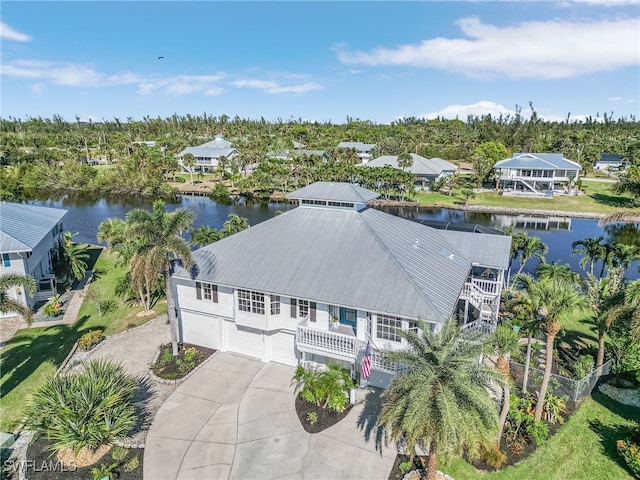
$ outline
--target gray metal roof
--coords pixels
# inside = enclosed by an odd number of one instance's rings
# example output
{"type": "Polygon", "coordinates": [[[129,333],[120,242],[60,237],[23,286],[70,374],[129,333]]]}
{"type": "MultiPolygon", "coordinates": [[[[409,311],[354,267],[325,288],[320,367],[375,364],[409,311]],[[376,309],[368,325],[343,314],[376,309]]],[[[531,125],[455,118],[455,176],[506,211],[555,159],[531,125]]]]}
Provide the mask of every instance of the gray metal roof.
{"type": "Polygon", "coordinates": [[[195,147],[186,147],[183,151],[178,154],[179,157],[184,157],[187,153],[191,153],[194,157],[215,158],[219,158],[223,156],[229,157],[233,154],[237,154],[239,152],[234,148],[220,148],[201,146],[195,147]]]}
{"type": "MultiPolygon", "coordinates": [[[[411,166],[408,170],[415,175],[426,175],[437,176],[446,171],[455,172],[459,168],[455,165],[445,160],[438,158],[434,158],[428,159],[416,154],[411,153],[411,155],[413,162],[411,166]]],[[[398,164],[398,156],[390,155],[381,156],[368,162],[364,165],[371,167],[382,167],[388,165],[395,169],[401,169],[398,164]]]]}
{"type": "Polygon", "coordinates": [[[349,142],[345,141],[338,144],[338,148],[354,148],[361,152],[368,152],[378,146],[375,144],[366,144],[362,142],[349,142]]]}
{"type": "Polygon", "coordinates": [[[581,170],[582,168],[578,163],[564,158],[562,154],[540,153],[515,153],[512,158],[502,160],[497,162],[493,168],[520,168],[543,169],[556,169],[581,170]]]}
{"type": "Polygon", "coordinates": [[[474,264],[502,269],[507,269],[509,265],[511,243],[512,239],[510,235],[501,235],[459,231],[451,230],[439,230],[440,234],[453,245],[470,261],[474,264]]]}
{"type": "Polygon", "coordinates": [[[358,203],[366,203],[379,197],[379,194],[354,184],[342,182],[316,182],[286,195],[286,199],[309,199],[335,201],[358,203]]]}
{"type": "Polygon", "coordinates": [[[0,252],[20,252],[31,251],[46,236],[66,214],[67,210],[62,209],[5,202],[0,202],[0,252]]]}
{"type": "MultiPolygon", "coordinates": [[[[413,318],[419,317],[434,321],[445,321],[453,311],[472,264],[436,230],[374,209],[360,211],[299,207],[194,252],[195,277],[203,281],[365,310],[413,318]]],[[[192,278],[190,273],[177,266],[174,277],[192,278]]]]}

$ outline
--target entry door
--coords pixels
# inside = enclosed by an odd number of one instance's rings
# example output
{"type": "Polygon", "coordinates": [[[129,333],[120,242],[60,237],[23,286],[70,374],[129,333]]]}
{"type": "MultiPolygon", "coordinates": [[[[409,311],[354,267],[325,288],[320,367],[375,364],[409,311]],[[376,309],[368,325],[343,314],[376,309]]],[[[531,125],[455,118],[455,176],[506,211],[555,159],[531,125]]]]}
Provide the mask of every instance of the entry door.
{"type": "Polygon", "coordinates": [[[340,307],[340,323],[349,326],[355,330],[356,330],[356,310],[340,307]]]}

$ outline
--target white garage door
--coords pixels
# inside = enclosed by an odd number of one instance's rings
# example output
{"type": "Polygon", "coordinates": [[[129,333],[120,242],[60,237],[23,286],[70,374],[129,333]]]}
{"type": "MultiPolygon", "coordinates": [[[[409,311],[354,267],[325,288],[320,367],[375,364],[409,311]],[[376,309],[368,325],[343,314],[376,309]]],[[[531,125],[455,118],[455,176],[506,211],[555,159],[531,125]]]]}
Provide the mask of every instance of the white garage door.
{"type": "Polygon", "coordinates": [[[221,324],[222,320],[218,318],[183,311],[181,315],[181,342],[188,343],[214,349],[221,350],[222,348],[221,324]]]}
{"type": "Polygon", "coordinates": [[[259,330],[249,329],[245,327],[238,326],[233,322],[225,322],[226,326],[226,339],[227,351],[234,352],[264,360],[265,344],[263,332],[259,330]]]}
{"type": "Polygon", "coordinates": [[[269,336],[270,350],[270,361],[286,364],[286,365],[297,366],[298,362],[298,358],[295,346],[295,333],[281,332],[277,332],[269,336]]]}

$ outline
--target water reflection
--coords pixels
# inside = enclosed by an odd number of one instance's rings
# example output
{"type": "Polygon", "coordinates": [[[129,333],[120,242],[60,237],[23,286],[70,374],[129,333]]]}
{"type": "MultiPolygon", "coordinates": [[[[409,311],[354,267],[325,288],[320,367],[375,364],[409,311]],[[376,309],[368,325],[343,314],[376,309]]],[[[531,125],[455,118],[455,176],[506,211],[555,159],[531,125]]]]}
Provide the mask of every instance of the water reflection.
{"type": "Polygon", "coordinates": [[[631,245],[640,246],[640,224],[611,224],[605,226],[604,229],[610,242],[614,242],[631,245]]]}

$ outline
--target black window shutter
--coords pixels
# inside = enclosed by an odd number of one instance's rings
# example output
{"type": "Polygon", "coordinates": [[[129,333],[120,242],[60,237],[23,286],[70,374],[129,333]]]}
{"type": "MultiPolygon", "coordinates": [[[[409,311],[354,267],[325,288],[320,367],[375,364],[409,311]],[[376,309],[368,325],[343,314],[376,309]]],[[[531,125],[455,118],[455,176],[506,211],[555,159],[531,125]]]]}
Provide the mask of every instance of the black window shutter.
{"type": "Polygon", "coordinates": [[[196,282],[196,296],[198,300],[201,300],[202,298],[202,286],[200,282],[196,282]]]}
{"type": "Polygon", "coordinates": [[[213,285],[211,286],[212,292],[212,302],[217,303],[218,303],[218,289],[217,285],[213,285]]]}
{"type": "Polygon", "coordinates": [[[296,318],[297,316],[297,303],[296,299],[291,298],[291,318],[296,318]]]}
{"type": "Polygon", "coordinates": [[[316,302],[310,302],[310,321],[312,322],[316,322],[316,302]]]}

